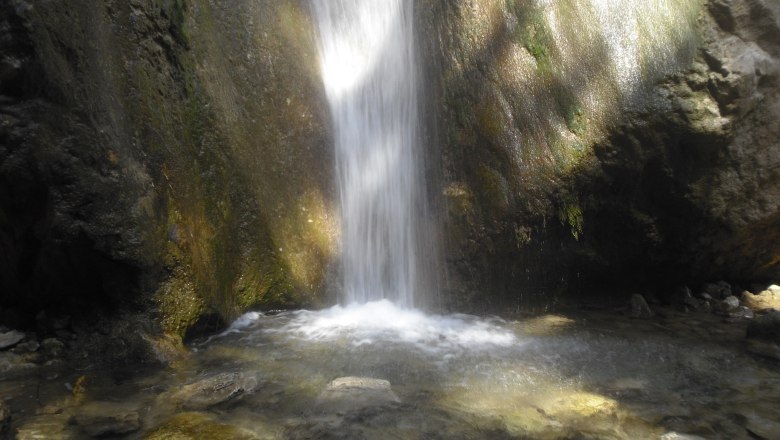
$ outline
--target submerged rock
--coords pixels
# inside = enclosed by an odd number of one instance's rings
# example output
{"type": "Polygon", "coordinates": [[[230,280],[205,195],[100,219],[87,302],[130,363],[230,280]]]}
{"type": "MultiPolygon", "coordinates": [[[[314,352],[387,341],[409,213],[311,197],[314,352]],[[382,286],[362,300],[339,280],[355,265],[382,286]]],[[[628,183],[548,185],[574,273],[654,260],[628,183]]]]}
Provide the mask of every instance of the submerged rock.
{"type": "Polygon", "coordinates": [[[203,409],[238,398],[255,390],[259,384],[255,376],[243,373],[221,373],[184,386],[177,390],[162,394],[161,398],[170,400],[177,406],[187,409],[203,409]]]}
{"type": "Polygon", "coordinates": [[[382,406],[401,402],[392,390],[390,382],[382,379],[362,377],[342,377],[331,381],[317,399],[317,407],[321,410],[338,413],[369,407],[382,406]]]}
{"type": "Polygon", "coordinates": [[[9,332],[0,333],[0,350],[10,348],[17,344],[24,339],[25,335],[24,333],[14,330],[7,331],[9,332]]]}
{"type": "Polygon", "coordinates": [[[125,405],[113,402],[94,402],[78,408],[78,413],[72,420],[87,434],[93,437],[113,436],[127,434],[139,430],[141,425],[139,414],[136,410],[125,405]]]}
{"type": "Polygon", "coordinates": [[[639,294],[633,294],[630,299],[630,316],[633,318],[649,318],[653,316],[653,313],[643,296],[639,294]]]}

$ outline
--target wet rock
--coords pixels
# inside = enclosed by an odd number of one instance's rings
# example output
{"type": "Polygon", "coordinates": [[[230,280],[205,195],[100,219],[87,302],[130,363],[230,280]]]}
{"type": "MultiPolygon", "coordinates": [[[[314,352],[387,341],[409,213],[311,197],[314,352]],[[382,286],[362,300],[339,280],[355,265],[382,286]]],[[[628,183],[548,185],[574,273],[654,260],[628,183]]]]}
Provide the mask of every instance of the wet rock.
{"type": "Polygon", "coordinates": [[[723,299],[727,297],[732,295],[732,292],[730,284],[724,281],[720,281],[716,283],[709,283],[704,286],[703,291],[709,294],[716,299],[723,299]]]}
{"type": "Polygon", "coordinates": [[[750,324],[747,329],[747,338],[764,340],[772,342],[780,341],[780,311],[772,311],[766,314],[756,317],[750,324]]]}
{"type": "Polygon", "coordinates": [[[713,298],[709,293],[705,292],[701,292],[698,296],[703,300],[707,301],[711,301],[713,298]]]}
{"type": "Polygon", "coordinates": [[[137,431],[141,426],[139,414],[134,408],[130,408],[126,405],[113,402],[94,402],[83,406],[78,409],[78,413],[73,419],[78,426],[87,434],[93,437],[113,436],[126,434],[137,431]]]}
{"type": "Polygon", "coordinates": [[[25,335],[24,333],[15,330],[11,330],[0,334],[0,350],[4,350],[13,347],[24,339],[25,335]]]}
{"type": "Polygon", "coordinates": [[[639,294],[633,294],[630,299],[630,316],[633,318],[640,318],[640,319],[653,317],[653,313],[643,296],[639,294]]]}
{"type": "Polygon", "coordinates": [[[168,420],[145,436],[145,440],[199,440],[203,439],[222,440],[252,440],[258,438],[255,434],[247,430],[225,424],[219,423],[211,416],[206,414],[194,412],[180,413],[168,420]]]}
{"type": "Polygon", "coordinates": [[[742,292],[741,297],[742,302],[747,306],[753,310],[758,311],[770,309],[780,310],[780,289],[772,290],[772,287],[778,288],[774,285],[768,289],[756,294],[752,294],[751,292],[747,291],[742,292]]]}
{"type": "Polygon", "coordinates": [[[342,377],[331,381],[317,399],[317,409],[335,413],[341,413],[368,407],[384,406],[390,404],[399,403],[400,399],[393,392],[389,381],[381,379],[362,377],[342,377]]]}
{"type": "Polygon", "coordinates": [[[242,373],[222,373],[184,386],[177,390],[161,395],[162,399],[170,399],[178,406],[187,409],[203,409],[239,398],[246,394],[253,392],[258,387],[258,382],[255,376],[242,373]]]}

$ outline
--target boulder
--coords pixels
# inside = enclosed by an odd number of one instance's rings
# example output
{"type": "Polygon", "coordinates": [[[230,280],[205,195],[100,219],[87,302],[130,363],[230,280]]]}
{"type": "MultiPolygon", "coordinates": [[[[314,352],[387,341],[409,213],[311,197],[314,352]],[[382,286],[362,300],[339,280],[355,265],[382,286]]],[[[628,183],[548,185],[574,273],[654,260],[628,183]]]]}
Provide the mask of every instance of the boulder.
{"type": "Polygon", "coordinates": [[[740,306],[728,312],[729,318],[740,319],[753,319],[754,315],[753,311],[749,308],[745,306],[740,306]]]}

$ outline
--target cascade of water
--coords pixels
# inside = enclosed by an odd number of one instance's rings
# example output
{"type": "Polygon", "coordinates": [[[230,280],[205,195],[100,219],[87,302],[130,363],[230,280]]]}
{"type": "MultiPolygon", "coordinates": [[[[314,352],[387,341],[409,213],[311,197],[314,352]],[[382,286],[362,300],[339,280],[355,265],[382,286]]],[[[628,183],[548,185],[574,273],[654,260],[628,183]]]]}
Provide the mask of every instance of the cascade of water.
{"type": "Polygon", "coordinates": [[[321,70],[334,125],[337,171],[341,202],[344,299],[347,303],[388,299],[401,306],[410,307],[415,305],[414,295],[420,285],[418,250],[425,247],[425,234],[418,233],[425,202],[418,137],[418,90],[412,9],[413,0],[313,0],[313,9],[318,27],[321,70]]]}

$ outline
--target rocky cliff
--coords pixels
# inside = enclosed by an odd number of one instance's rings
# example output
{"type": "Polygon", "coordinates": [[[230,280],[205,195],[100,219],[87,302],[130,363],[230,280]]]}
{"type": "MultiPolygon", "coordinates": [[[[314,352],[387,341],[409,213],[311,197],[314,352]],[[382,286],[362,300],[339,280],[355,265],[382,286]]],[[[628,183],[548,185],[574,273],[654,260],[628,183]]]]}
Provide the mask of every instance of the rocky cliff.
{"type": "Polygon", "coordinates": [[[250,307],[274,307],[315,303],[321,297],[335,243],[331,158],[326,109],[320,86],[313,32],[306,4],[295,0],[217,2],[184,0],[39,2],[13,0],[0,5],[0,96],[0,283],[2,312],[6,324],[44,327],[56,316],[72,316],[74,322],[129,322],[115,337],[134,339],[139,333],[184,335],[192,327],[218,325],[250,307]]]}
{"type": "Polygon", "coordinates": [[[438,115],[437,161],[442,164],[440,212],[445,220],[444,253],[449,271],[447,296],[459,302],[501,305],[547,304],[562,296],[602,290],[642,290],[723,278],[738,282],[762,280],[780,275],[777,223],[780,209],[777,162],[780,158],[779,90],[780,10],[775,2],[758,0],[668,1],[464,1],[450,2],[430,0],[420,7],[428,53],[436,55],[429,64],[433,113],[438,115]]]}

